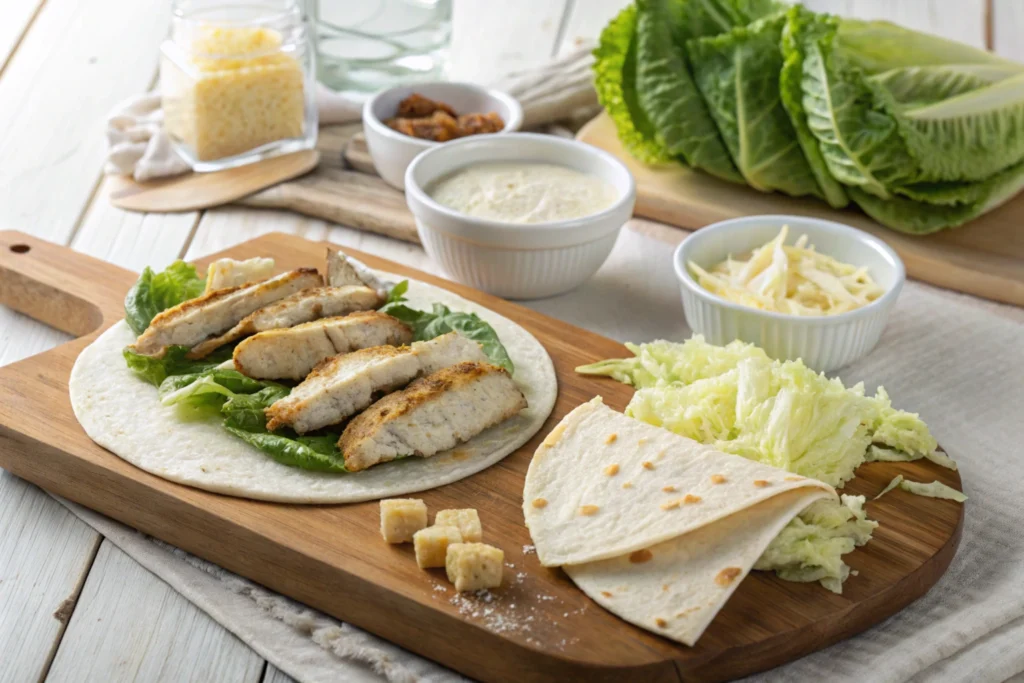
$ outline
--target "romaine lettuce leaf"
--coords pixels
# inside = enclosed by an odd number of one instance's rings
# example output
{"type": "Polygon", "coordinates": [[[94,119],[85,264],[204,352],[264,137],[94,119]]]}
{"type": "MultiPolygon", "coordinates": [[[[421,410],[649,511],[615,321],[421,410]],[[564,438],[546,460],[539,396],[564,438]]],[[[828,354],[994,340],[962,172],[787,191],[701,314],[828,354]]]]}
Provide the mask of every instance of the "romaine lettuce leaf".
{"type": "Polygon", "coordinates": [[[805,32],[818,26],[813,19],[814,15],[800,5],[796,5],[789,10],[782,35],[781,46],[784,59],[779,75],[780,98],[794,128],[798,141],[823,197],[833,208],[842,208],[848,205],[849,199],[842,185],[830,174],[816,139],[808,126],[806,113],[804,109],[802,84],[804,56],[805,32]]]}
{"type": "Polygon", "coordinates": [[[673,19],[694,4],[685,0],[638,0],[636,34],[636,85],[639,103],[654,130],[657,141],[669,154],[681,157],[687,164],[723,179],[739,183],[744,181],[732,162],[716,127],[690,74],[682,45],[673,41],[673,19]]]}
{"type": "Polygon", "coordinates": [[[123,351],[123,355],[130,370],[141,379],[158,387],[170,376],[189,375],[200,375],[214,368],[232,357],[233,347],[222,347],[203,359],[193,360],[186,358],[189,349],[182,346],[173,346],[168,348],[164,356],[158,358],[139,354],[127,347],[123,351]]]}
{"type": "Polygon", "coordinates": [[[454,312],[442,304],[435,303],[430,311],[422,311],[408,307],[404,295],[409,283],[404,281],[394,287],[388,298],[388,302],[379,310],[400,320],[409,326],[413,330],[414,340],[423,341],[454,331],[479,343],[491,362],[507,370],[510,374],[514,374],[514,364],[495,331],[489,324],[474,313],[454,312]]]}
{"type": "Polygon", "coordinates": [[[129,291],[125,298],[125,319],[136,335],[142,334],[156,315],[166,309],[202,295],[205,287],[205,281],[199,277],[194,266],[179,260],[174,262],[163,271],[156,273],[150,268],[146,267],[137,281],[129,291]]]}
{"type": "Polygon", "coordinates": [[[779,75],[783,65],[781,42],[785,15],[775,15],[744,26],[738,26],[723,34],[694,39],[687,42],[686,47],[695,80],[737,168],[750,186],[763,192],[778,190],[793,196],[820,195],[818,183],[805,157],[792,124],[780,97],[779,75]]]}
{"type": "Polygon", "coordinates": [[[866,499],[862,496],[841,495],[841,502],[830,500],[816,501],[792,520],[772,542],[754,565],[755,570],[773,571],[784,580],[803,582],[820,581],[823,586],[832,592],[841,593],[843,583],[849,575],[850,569],[843,560],[842,556],[867,543],[878,523],[867,518],[863,506],[866,499]]]}
{"type": "Polygon", "coordinates": [[[621,11],[605,28],[601,33],[598,46],[594,51],[595,62],[594,66],[595,86],[599,101],[614,122],[620,139],[628,152],[641,161],[647,163],[661,163],[669,161],[673,158],[657,141],[654,127],[639,104],[636,83],[636,46],[637,7],[631,3],[621,11]]]}

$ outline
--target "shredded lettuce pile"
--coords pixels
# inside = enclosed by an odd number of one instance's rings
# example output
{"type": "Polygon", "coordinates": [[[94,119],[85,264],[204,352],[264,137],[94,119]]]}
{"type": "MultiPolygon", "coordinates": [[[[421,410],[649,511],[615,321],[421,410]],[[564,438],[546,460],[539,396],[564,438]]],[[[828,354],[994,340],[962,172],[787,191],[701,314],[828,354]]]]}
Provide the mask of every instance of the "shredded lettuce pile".
{"type": "Polygon", "coordinates": [[[867,543],[878,523],[867,518],[863,506],[866,499],[862,496],[842,495],[840,504],[830,500],[816,501],[790,522],[772,542],[755,564],[753,569],[772,571],[785,580],[804,582],[818,581],[831,592],[841,593],[843,583],[850,574],[850,567],[842,560],[842,556],[867,543]]]}
{"type": "MultiPolygon", "coordinates": [[[[869,459],[906,461],[925,458],[945,466],[956,466],[946,455],[936,451],[936,441],[918,415],[894,408],[887,393],[881,386],[874,396],[866,396],[862,382],[850,387],[807,368],[801,361],[773,361],[757,346],[736,341],[722,347],[711,345],[698,335],[682,343],[659,341],[641,345],[627,344],[633,358],[612,359],[577,368],[582,374],[605,375],[638,388],[626,410],[628,415],[731,453],[841,487],[854,476],[855,469],[869,459]]],[[[869,539],[875,524],[866,518],[857,497],[843,496],[843,502],[821,501],[801,513],[767,549],[757,568],[775,570],[783,579],[817,581],[838,592],[849,571],[841,557],[869,539]]]]}

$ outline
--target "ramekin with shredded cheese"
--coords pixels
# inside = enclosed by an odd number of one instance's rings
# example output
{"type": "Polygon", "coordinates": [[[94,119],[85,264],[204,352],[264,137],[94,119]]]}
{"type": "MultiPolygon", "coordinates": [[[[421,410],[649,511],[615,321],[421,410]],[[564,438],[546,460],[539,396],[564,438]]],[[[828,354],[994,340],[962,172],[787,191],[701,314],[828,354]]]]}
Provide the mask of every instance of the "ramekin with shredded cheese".
{"type": "Polygon", "coordinates": [[[896,253],[877,237],[843,224],[805,216],[767,215],[732,219],[704,227],[687,237],[676,250],[674,262],[687,323],[694,333],[703,334],[708,341],[721,346],[737,339],[758,345],[772,357],[785,360],[802,359],[807,366],[822,372],[845,366],[867,354],[878,341],[905,279],[905,268],[896,253]]]}
{"type": "Polygon", "coordinates": [[[709,291],[729,301],[757,309],[802,316],[833,315],[847,312],[866,305],[881,296],[885,290],[873,281],[867,267],[848,264],[817,251],[804,233],[791,245],[785,245],[789,234],[789,225],[783,225],[778,235],[772,240],[753,250],[746,260],[734,258],[731,254],[723,261],[706,271],[691,260],[686,264],[699,284],[709,291]]]}

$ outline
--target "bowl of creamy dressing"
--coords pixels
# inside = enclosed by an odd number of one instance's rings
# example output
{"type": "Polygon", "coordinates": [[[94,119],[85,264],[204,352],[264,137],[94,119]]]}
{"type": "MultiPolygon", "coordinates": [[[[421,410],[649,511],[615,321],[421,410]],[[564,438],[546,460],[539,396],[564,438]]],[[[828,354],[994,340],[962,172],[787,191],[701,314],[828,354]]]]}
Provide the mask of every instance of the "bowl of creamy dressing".
{"type": "Polygon", "coordinates": [[[422,152],[408,167],[405,178],[406,199],[417,224],[420,239],[428,253],[457,281],[505,298],[528,299],[557,295],[571,290],[590,278],[606,260],[624,223],[631,217],[635,200],[635,183],[629,171],[616,158],[590,145],[555,136],[523,133],[462,139],[422,152]]]}

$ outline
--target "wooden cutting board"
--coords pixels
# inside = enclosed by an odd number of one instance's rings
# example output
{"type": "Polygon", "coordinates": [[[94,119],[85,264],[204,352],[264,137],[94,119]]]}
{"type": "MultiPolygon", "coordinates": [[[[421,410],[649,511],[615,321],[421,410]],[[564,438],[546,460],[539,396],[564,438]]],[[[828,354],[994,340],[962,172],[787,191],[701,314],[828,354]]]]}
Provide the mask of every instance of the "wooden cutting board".
{"type": "MultiPolygon", "coordinates": [[[[758,571],[746,579],[695,648],[687,648],[627,624],[593,604],[559,570],[540,567],[521,515],[521,490],[531,455],[549,429],[574,407],[600,393],[613,408],[623,410],[633,391],[613,380],[576,375],[575,366],[628,353],[618,343],[491,296],[367,254],[350,252],[368,264],[447,288],[519,322],[545,345],[554,361],[560,387],[557,405],[546,426],[526,446],[491,468],[465,480],[420,494],[431,510],[471,506],[479,509],[487,540],[506,551],[505,581],[490,600],[454,593],[441,570],[418,570],[410,545],[389,546],[380,539],[378,504],[303,506],[266,503],[218,495],[171,483],[133,467],[90,441],[73,417],[66,384],[75,358],[102,331],[122,317],[122,298],[137,276],[115,266],[17,232],[0,232],[0,303],[80,337],[54,349],[0,369],[0,465],[12,473],[429,658],[483,681],[642,681],[723,680],[774,667],[864,630],[922,596],[940,577],[954,557],[963,525],[963,506],[950,501],[918,497],[896,490],[866,508],[881,523],[872,542],[846,557],[859,574],[848,581],[843,595],[834,595],[817,585],[789,583],[758,571]]],[[[273,255],[282,270],[323,262],[326,244],[272,233],[201,260],[273,255]]],[[[863,467],[847,491],[873,497],[896,473],[962,488],[958,474],[923,461],[909,464],[874,463],[863,467]]]]}
{"type": "Polygon", "coordinates": [[[997,301],[1024,306],[1024,195],[962,227],[926,236],[911,236],[887,229],[857,210],[836,210],[819,201],[762,193],[745,186],[728,183],[678,165],[654,168],[638,162],[627,153],[619,141],[611,118],[603,113],[580,129],[578,139],[608,151],[623,161],[635,176],[637,187],[636,215],[688,229],[696,229],[721,220],[757,214],[790,214],[809,215],[845,223],[869,232],[884,240],[900,254],[911,277],[936,285],[997,301]]]}

